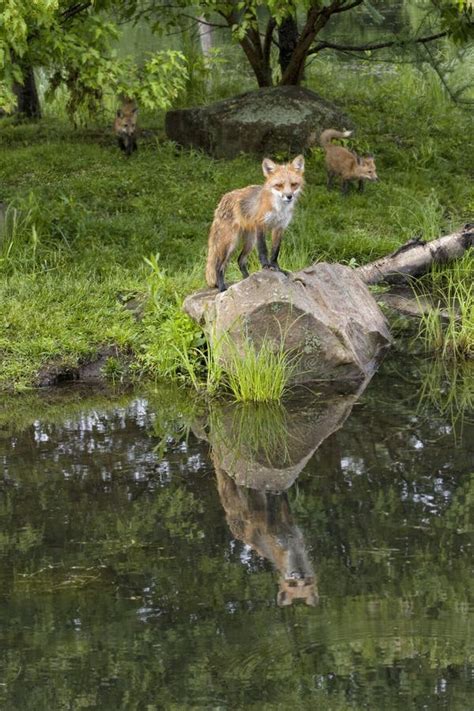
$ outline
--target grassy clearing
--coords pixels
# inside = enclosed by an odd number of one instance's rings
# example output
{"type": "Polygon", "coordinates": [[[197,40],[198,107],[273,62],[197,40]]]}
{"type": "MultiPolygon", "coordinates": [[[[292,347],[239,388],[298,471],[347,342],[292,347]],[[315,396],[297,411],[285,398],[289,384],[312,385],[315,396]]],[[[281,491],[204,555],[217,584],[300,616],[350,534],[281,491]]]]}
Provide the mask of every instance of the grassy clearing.
{"type": "MultiPolygon", "coordinates": [[[[15,126],[8,119],[0,122],[0,201],[10,206],[0,228],[0,388],[22,389],[34,383],[37,371],[50,362],[73,364],[92,357],[103,344],[115,343],[132,359],[131,375],[189,380],[193,371],[200,382],[209,376],[202,332],[180,311],[183,296],[202,286],[207,235],[215,206],[225,191],[262,180],[259,161],[243,156],[228,162],[215,160],[198,152],[182,151],[162,138],[162,128],[142,138],[138,154],[128,161],[121,156],[107,130],[74,131],[50,118],[40,123],[15,126]],[[126,305],[138,301],[141,320],[126,305]],[[190,365],[183,364],[183,352],[190,365]]],[[[452,106],[426,77],[407,67],[376,75],[359,71],[357,82],[346,64],[317,60],[308,73],[308,84],[322,95],[339,103],[359,127],[352,145],[358,151],[374,151],[381,183],[343,199],[338,192],[327,193],[321,150],[315,149],[307,160],[307,188],[284,240],[280,262],[286,268],[297,269],[319,259],[362,264],[388,252],[416,234],[431,238],[467,222],[474,209],[473,196],[469,179],[473,158],[469,148],[471,117],[452,106]]],[[[229,269],[229,280],[241,278],[235,264],[229,269]]],[[[215,95],[224,96],[225,84],[215,85],[215,95]]],[[[251,269],[259,268],[255,257],[251,258],[251,269]]],[[[466,328],[472,335],[472,320],[466,322],[466,328]]]]}

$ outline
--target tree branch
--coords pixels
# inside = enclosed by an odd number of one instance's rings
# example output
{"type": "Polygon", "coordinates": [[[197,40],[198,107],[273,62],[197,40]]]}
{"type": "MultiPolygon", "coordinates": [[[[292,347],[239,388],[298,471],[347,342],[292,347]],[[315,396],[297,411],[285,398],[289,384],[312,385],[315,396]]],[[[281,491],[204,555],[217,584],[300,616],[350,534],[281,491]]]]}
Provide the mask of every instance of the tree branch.
{"type": "Polygon", "coordinates": [[[333,0],[332,4],[323,8],[319,2],[312,5],[308,11],[305,25],[302,30],[296,46],[290,61],[282,77],[281,82],[282,85],[297,83],[303,72],[306,57],[314,39],[327,23],[334,11],[341,8],[346,0],[333,0]]]}
{"type": "Polygon", "coordinates": [[[448,31],[444,31],[429,36],[408,40],[397,40],[354,46],[356,45],[341,45],[325,41],[318,44],[318,45],[308,52],[308,55],[317,53],[325,48],[341,51],[349,51],[353,52],[364,51],[370,51],[399,45],[403,45],[415,43],[427,43],[439,39],[448,35],[448,31]]]}
{"type": "Polygon", "coordinates": [[[263,45],[263,56],[265,61],[267,62],[269,61],[274,29],[276,25],[276,20],[272,17],[270,17],[266,28],[263,45]]]}
{"type": "Polygon", "coordinates": [[[350,10],[362,4],[365,0],[353,0],[355,1],[350,4],[351,5],[343,6],[334,10],[332,14],[336,14],[341,12],[345,12],[350,10]]]}
{"type": "Polygon", "coordinates": [[[88,0],[84,2],[79,2],[73,5],[72,5],[61,13],[61,24],[65,24],[65,23],[85,10],[92,6],[92,0],[88,0]]]}
{"type": "Polygon", "coordinates": [[[229,28],[228,24],[216,23],[210,22],[206,20],[184,13],[179,12],[179,16],[195,21],[195,23],[200,24],[207,26],[211,28],[222,28],[227,29],[229,28]]]}

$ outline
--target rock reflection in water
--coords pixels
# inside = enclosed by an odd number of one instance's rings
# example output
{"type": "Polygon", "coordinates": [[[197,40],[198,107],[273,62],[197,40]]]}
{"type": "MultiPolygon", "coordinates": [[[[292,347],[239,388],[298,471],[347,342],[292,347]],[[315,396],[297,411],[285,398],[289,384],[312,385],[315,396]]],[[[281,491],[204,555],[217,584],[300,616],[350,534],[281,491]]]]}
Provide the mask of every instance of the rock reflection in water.
{"type": "Polygon", "coordinates": [[[292,401],[285,406],[245,405],[228,404],[213,407],[209,415],[208,432],[198,425],[194,432],[209,441],[220,500],[232,535],[271,563],[279,574],[278,606],[286,606],[303,599],[307,605],[314,606],[318,600],[317,582],[313,567],[306,549],[303,533],[293,518],[286,490],[293,485],[305,465],[324,440],[344,423],[357,399],[368,384],[368,379],[353,392],[342,394],[328,391],[292,401]]]}

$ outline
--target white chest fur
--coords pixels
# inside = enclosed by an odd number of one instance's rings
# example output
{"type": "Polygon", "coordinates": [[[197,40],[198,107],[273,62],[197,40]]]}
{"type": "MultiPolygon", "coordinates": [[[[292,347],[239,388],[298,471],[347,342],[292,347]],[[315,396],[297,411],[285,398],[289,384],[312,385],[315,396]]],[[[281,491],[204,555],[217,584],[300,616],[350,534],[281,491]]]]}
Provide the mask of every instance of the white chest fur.
{"type": "Polygon", "coordinates": [[[269,229],[286,229],[292,220],[294,206],[296,201],[294,198],[291,202],[283,201],[280,196],[275,195],[273,198],[273,209],[265,214],[264,220],[266,225],[269,229]]]}

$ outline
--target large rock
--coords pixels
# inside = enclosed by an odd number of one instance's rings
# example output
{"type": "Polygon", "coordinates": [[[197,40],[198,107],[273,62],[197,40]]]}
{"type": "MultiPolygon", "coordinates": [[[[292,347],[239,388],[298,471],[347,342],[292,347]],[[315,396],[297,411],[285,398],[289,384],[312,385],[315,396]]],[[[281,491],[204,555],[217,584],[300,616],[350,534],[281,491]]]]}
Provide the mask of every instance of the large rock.
{"type": "Polygon", "coordinates": [[[327,128],[353,127],[352,121],[332,104],[308,89],[292,86],[261,89],[203,107],[169,111],[166,116],[165,126],[167,136],[182,146],[199,148],[219,158],[233,158],[243,151],[261,156],[284,153],[295,155],[316,144],[321,131],[327,128]]]}
{"type": "Polygon", "coordinates": [[[392,341],[385,318],[367,287],[351,268],[338,264],[318,263],[288,277],[279,272],[264,270],[255,273],[221,293],[214,290],[201,291],[188,297],[184,303],[184,310],[203,327],[210,337],[220,342],[224,361],[235,348],[243,357],[247,338],[259,349],[264,340],[270,341],[277,351],[283,343],[284,350],[296,358],[296,367],[293,376],[293,382],[354,380],[361,381],[372,374],[383,352],[392,341]]]}

